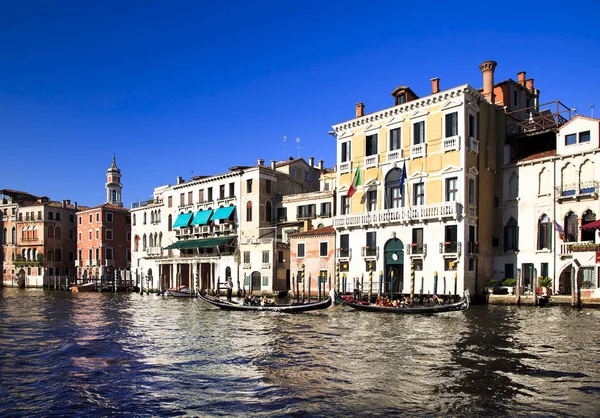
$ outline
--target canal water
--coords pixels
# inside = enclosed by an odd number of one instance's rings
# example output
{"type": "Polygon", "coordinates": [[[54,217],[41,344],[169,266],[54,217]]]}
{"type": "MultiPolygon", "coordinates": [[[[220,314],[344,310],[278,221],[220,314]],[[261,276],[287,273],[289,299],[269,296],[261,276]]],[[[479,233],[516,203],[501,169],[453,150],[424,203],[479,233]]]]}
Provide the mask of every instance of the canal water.
{"type": "Polygon", "coordinates": [[[43,416],[299,416],[347,417],[380,416],[480,416],[599,417],[600,409],[600,310],[578,311],[570,307],[473,306],[464,312],[422,316],[406,316],[352,311],[348,307],[295,315],[275,313],[218,311],[197,299],[182,299],[134,294],[80,293],[0,288],[0,417],[43,416]]]}

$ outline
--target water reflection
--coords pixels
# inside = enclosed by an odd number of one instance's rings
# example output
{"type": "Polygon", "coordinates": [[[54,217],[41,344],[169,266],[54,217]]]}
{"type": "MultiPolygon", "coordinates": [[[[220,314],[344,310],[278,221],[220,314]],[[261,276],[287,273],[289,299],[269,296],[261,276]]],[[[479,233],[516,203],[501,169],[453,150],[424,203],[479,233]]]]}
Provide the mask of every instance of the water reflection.
{"type": "Polygon", "coordinates": [[[600,392],[600,340],[591,330],[597,328],[600,312],[591,310],[581,314],[569,308],[472,307],[465,312],[425,316],[380,315],[343,308],[297,315],[262,312],[223,312],[196,300],[129,294],[66,293],[0,288],[0,402],[3,406],[2,415],[90,415],[213,416],[362,416],[399,415],[502,416],[525,415],[558,416],[598,416],[600,392]]]}

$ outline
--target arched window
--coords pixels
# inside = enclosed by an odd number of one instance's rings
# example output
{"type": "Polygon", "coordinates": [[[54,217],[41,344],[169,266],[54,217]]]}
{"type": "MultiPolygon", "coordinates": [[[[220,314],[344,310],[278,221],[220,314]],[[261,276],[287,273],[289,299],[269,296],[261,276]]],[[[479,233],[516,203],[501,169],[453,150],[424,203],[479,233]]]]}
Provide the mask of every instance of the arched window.
{"type": "Polygon", "coordinates": [[[272,206],[270,201],[267,201],[265,205],[265,221],[268,222],[272,222],[272,206]]]}
{"type": "Polygon", "coordinates": [[[136,214],[133,214],[132,219],[133,226],[137,225],[136,224],[136,214]]]}
{"type": "Polygon", "coordinates": [[[33,258],[31,258],[35,261],[37,261],[37,249],[34,248],[32,254],[33,258]]]}
{"type": "Polygon", "coordinates": [[[53,226],[49,226],[48,229],[48,238],[54,238],[54,228],[53,226]]]}
{"type": "MultiPolygon", "coordinates": [[[[389,171],[385,179],[385,208],[397,208],[404,207],[404,199],[405,193],[400,190],[400,186],[399,182],[402,169],[396,168],[389,171]]],[[[406,185],[405,183],[403,188],[406,189],[406,185]]]]}
{"type": "Polygon", "coordinates": [[[561,196],[568,196],[576,194],[576,181],[577,183],[576,174],[576,170],[574,165],[568,163],[561,169],[561,196]]]}
{"type": "Polygon", "coordinates": [[[21,240],[26,240],[26,228],[24,227],[22,227],[21,232],[21,240]]]}
{"type": "Polygon", "coordinates": [[[579,237],[579,233],[578,216],[573,212],[569,212],[565,218],[564,227],[566,239],[567,242],[577,242],[579,237]]]}
{"type": "Polygon", "coordinates": [[[14,244],[16,243],[16,228],[14,227],[12,227],[11,234],[11,243],[14,244]]]}
{"type": "Polygon", "coordinates": [[[62,261],[61,258],[61,251],[60,249],[56,249],[55,252],[55,261],[59,262],[62,261]]]}
{"type": "Polygon", "coordinates": [[[538,179],[538,194],[541,195],[546,194],[550,192],[550,177],[549,172],[546,168],[542,168],[542,169],[539,174],[538,179]]]}
{"type": "Polygon", "coordinates": [[[55,230],[55,238],[57,239],[61,239],[61,229],[60,227],[56,227],[55,230]]]}
{"type": "Polygon", "coordinates": [[[168,231],[172,231],[172,227],[173,223],[172,218],[172,214],[169,214],[168,219],[168,231]]]}
{"type": "Polygon", "coordinates": [[[158,242],[158,235],[155,231],[154,236],[154,245],[155,247],[159,247],[160,246],[158,242]]]}
{"type": "Polygon", "coordinates": [[[143,224],[145,225],[147,222],[147,214],[148,213],[144,212],[143,217],[143,224]]]}
{"type": "Polygon", "coordinates": [[[154,211],[151,211],[150,216],[150,220],[151,224],[154,224],[155,220],[155,216],[154,211]]]}
{"type": "Polygon", "coordinates": [[[35,225],[32,228],[32,238],[33,240],[37,240],[37,229],[35,225]]]}
{"type": "Polygon", "coordinates": [[[134,251],[139,251],[139,246],[140,236],[136,234],[134,240],[134,251]]]}
{"type": "Polygon", "coordinates": [[[27,260],[32,260],[31,255],[31,249],[27,249],[27,260]]]}
{"type": "Polygon", "coordinates": [[[518,250],[518,225],[516,220],[511,217],[504,228],[504,251],[514,251],[518,250]]]}
{"type": "Polygon", "coordinates": [[[247,201],[246,212],[246,220],[249,222],[253,221],[252,220],[252,203],[250,200],[248,203],[247,201]]]}
{"type": "Polygon", "coordinates": [[[147,247],[147,238],[146,234],[143,235],[142,244],[142,251],[146,251],[147,247]]]}
{"type": "Polygon", "coordinates": [[[158,246],[161,247],[162,247],[162,239],[163,235],[161,231],[159,234],[159,241],[158,246]]]}
{"type": "MultiPolygon", "coordinates": [[[[594,212],[588,209],[582,216],[581,226],[585,225],[596,220],[596,216],[594,212]]],[[[595,241],[595,236],[596,230],[589,231],[581,229],[581,241],[595,241]]]]}
{"type": "Polygon", "coordinates": [[[519,193],[518,186],[518,177],[517,173],[512,173],[512,174],[509,180],[509,184],[508,197],[510,199],[514,199],[518,197],[518,191],[519,193]]]}
{"type": "Polygon", "coordinates": [[[551,222],[548,216],[544,214],[539,218],[538,223],[538,241],[537,250],[549,249],[553,248],[551,242],[552,235],[552,231],[551,222]]]}
{"type": "Polygon", "coordinates": [[[7,228],[4,228],[3,231],[3,238],[2,242],[5,243],[7,243],[7,228]]]}
{"type": "Polygon", "coordinates": [[[154,238],[152,233],[150,233],[149,236],[149,246],[150,248],[154,247],[154,238]]]}
{"type": "Polygon", "coordinates": [[[24,260],[26,259],[26,249],[22,249],[21,254],[21,259],[24,260]]]}
{"type": "Polygon", "coordinates": [[[160,222],[161,222],[161,211],[159,208],[158,212],[158,216],[157,223],[160,222]]]}
{"type": "Polygon", "coordinates": [[[47,261],[54,261],[54,254],[52,249],[48,249],[47,254],[47,261]]]}
{"type": "Polygon", "coordinates": [[[590,160],[586,160],[581,166],[580,168],[579,175],[579,179],[580,183],[592,182],[594,179],[594,162],[590,160]]]}

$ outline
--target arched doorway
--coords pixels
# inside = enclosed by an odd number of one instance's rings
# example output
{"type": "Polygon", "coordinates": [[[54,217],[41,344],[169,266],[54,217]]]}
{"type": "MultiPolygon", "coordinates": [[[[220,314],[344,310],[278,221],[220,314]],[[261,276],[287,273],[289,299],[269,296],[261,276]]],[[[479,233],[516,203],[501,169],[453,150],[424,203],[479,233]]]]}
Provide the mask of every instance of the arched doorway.
{"type": "Polygon", "coordinates": [[[382,290],[383,293],[391,293],[389,292],[397,293],[401,292],[404,286],[403,284],[404,247],[403,243],[398,238],[391,238],[385,245],[384,253],[385,269],[384,286],[382,290]]]}
{"type": "Polygon", "coordinates": [[[17,284],[19,288],[25,288],[25,271],[24,269],[20,269],[17,275],[17,284]]]}
{"type": "Polygon", "coordinates": [[[254,271],[251,275],[251,285],[250,292],[260,291],[261,289],[261,276],[260,272],[256,271],[254,271]]]}
{"type": "Polygon", "coordinates": [[[571,287],[573,270],[572,264],[570,264],[563,269],[559,277],[558,294],[571,294],[572,290],[572,285],[571,287]]]}

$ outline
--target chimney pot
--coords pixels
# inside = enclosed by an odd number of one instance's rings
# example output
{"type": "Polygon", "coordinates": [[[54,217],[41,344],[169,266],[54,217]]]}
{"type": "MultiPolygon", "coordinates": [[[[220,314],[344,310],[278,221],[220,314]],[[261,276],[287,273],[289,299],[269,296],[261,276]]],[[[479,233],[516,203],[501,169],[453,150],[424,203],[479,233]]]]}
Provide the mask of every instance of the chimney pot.
{"type": "Polygon", "coordinates": [[[484,61],[479,67],[482,73],[483,77],[483,94],[487,101],[494,104],[494,96],[493,92],[494,84],[494,72],[497,65],[497,61],[484,61]]]}
{"type": "Polygon", "coordinates": [[[276,169],[276,162],[275,160],[271,160],[271,169],[274,170],[276,169]]]}
{"type": "Polygon", "coordinates": [[[264,160],[262,159],[257,159],[257,163],[259,166],[263,166],[264,164],[264,160]]]}
{"type": "Polygon", "coordinates": [[[183,183],[183,179],[182,176],[177,176],[176,180],[176,184],[178,185],[183,183]]]}
{"type": "Polygon", "coordinates": [[[321,170],[323,170],[323,162],[324,164],[323,160],[319,160],[318,163],[318,168],[321,170]]]}
{"type": "Polygon", "coordinates": [[[438,93],[440,90],[440,86],[439,81],[440,83],[440,78],[436,77],[431,79],[432,87],[432,94],[438,93]]]}
{"type": "Polygon", "coordinates": [[[518,73],[518,83],[523,86],[525,86],[526,82],[526,72],[524,71],[518,73]]]}
{"type": "Polygon", "coordinates": [[[526,81],[526,87],[530,92],[534,92],[534,80],[535,79],[531,78],[527,80],[526,81]]]}
{"type": "Polygon", "coordinates": [[[309,165],[312,167],[314,167],[314,157],[309,157],[309,165]]]}
{"type": "Polygon", "coordinates": [[[363,102],[358,102],[356,105],[356,118],[364,116],[364,107],[365,107],[363,102]]]}

